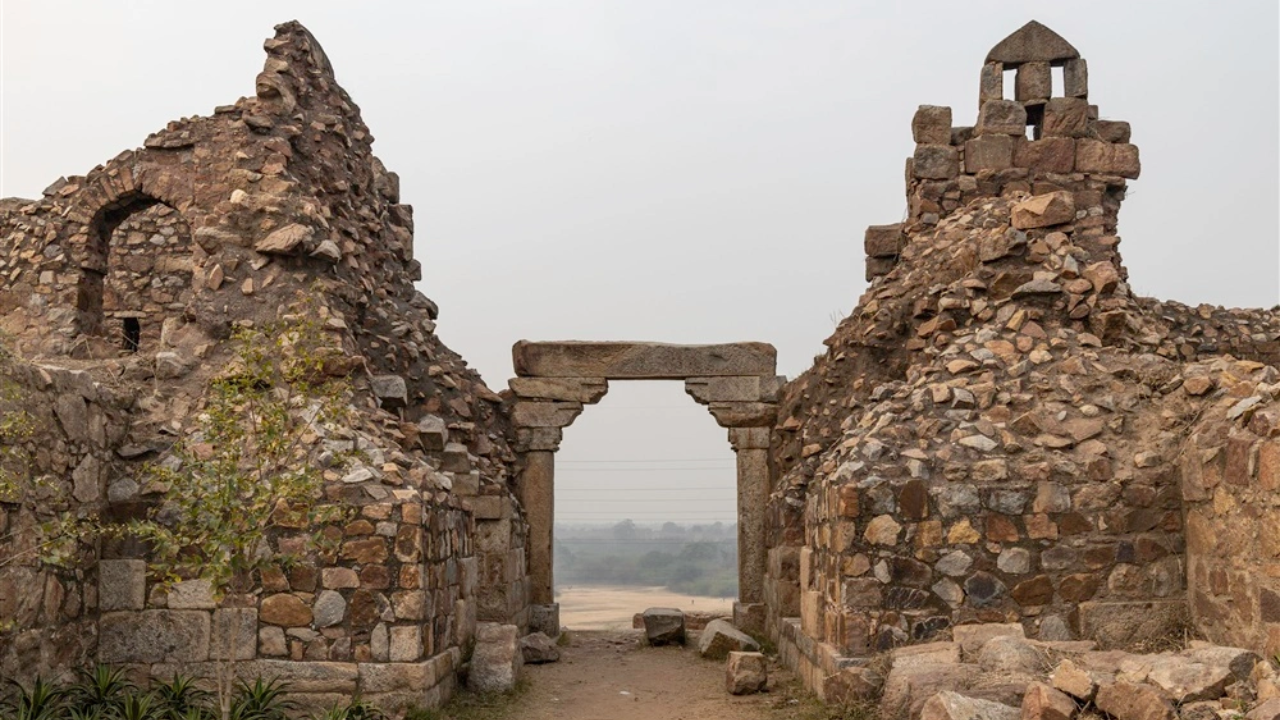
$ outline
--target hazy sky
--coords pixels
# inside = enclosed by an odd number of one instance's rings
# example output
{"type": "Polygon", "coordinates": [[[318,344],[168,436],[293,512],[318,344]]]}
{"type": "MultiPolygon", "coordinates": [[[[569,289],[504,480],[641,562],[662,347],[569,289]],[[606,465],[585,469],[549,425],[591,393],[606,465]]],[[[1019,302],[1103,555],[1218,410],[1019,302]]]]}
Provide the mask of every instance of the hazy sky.
{"type": "MultiPolygon", "coordinates": [[[[519,339],[637,339],[687,343],[762,340],[778,346],[781,374],[798,375],[863,289],[861,238],[866,225],[895,222],[903,216],[902,162],[913,150],[909,123],[918,104],[951,105],[957,125],[975,121],[979,67],[991,46],[1033,17],[1064,35],[1089,62],[1091,98],[1104,118],[1129,120],[1144,164],[1121,215],[1122,251],[1138,292],[1193,303],[1257,306],[1280,302],[1278,9],[1275,0],[1216,2],[1003,2],[668,1],[411,2],[2,0],[0,196],[35,196],[60,175],[81,174],[179,117],[206,113],[251,92],[273,24],[298,18],[318,37],[374,134],[376,153],[402,178],[402,200],[414,204],[424,292],[441,306],[439,334],[500,390],[511,373],[510,344],[519,339]]],[[[673,383],[618,383],[569,430],[559,458],[560,519],[732,519],[733,460],[722,430],[673,383]]]]}

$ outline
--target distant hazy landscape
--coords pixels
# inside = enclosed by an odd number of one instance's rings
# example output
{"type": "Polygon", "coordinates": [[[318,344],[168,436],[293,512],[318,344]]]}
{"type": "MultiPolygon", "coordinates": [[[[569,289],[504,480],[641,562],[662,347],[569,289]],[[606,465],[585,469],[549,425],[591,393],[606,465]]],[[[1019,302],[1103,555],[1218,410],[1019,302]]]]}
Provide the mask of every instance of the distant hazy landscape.
{"type": "Polygon", "coordinates": [[[573,586],[631,586],[664,588],[671,592],[695,596],[733,598],[737,596],[737,525],[723,523],[686,525],[672,523],[644,525],[626,520],[612,525],[557,525],[555,529],[555,578],[558,588],[573,586]]]}

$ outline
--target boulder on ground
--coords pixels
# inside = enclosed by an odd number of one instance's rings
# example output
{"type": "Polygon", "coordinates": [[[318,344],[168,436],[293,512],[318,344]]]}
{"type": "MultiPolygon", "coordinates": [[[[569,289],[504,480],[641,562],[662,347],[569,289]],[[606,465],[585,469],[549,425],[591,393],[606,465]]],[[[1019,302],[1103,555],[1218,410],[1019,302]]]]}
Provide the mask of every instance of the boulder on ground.
{"type": "Polygon", "coordinates": [[[1078,708],[1077,703],[1070,696],[1043,683],[1036,682],[1029,685],[1023,698],[1021,709],[1021,720],[1071,720],[1078,708]]]}
{"type": "Polygon", "coordinates": [[[1049,676],[1050,683],[1055,688],[1079,700],[1088,702],[1093,700],[1098,686],[1097,681],[1092,673],[1079,667],[1071,659],[1063,659],[1049,676]]]}
{"type": "Polygon", "coordinates": [[[1177,715],[1172,705],[1156,688],[1147,685],[1121,681],[1100,687],[1097,693],[1095,704],[1101,710],[1119,720],[1175,720],[1177,715]]]}
{"type": "Polygon", "coordinates": [[[829,704],[848,705],[858,701],[868,700],[879,696],[885,681],[881,675],[870,668],[862,666],[854,666],[841,669],[840,671],[825,678],[822,688],[822,699],[829,704]]]}
{"type": "Polygon", "coordinates": [[[1226,685],[1234,678],[1228,664],[1214,665],[1197,662],[1182,656],[1159,657],[1153,661],[1146,681],[1155,685],[1165,692],[1178,705],[1200,700],[1215,700],[1223,696],[1226,685]]]}
{"type": "Polygon", "coordinates": [[[978,624],[959,625],[952,628],[952,635],[966,659],[975,658],[982,647],[985,643],[995,637],[1002,636],[1011,636],[1025,639],[1025,631],[1022,625],[1018,623],[982,623],[978,624]]]}
{"type": "Polygon", "coordinates": [[[1280,720],[1280,699],[1270,699],[1258,705],[1245,715],[1245,720],[1280,720]]]}
{"type": "Polygon", "coordinates": [[[518,640],[518,628],[514,625],[505,625],[488,622],[477,623],[474,649],[467,681],[468,687],[477,692],[508,692],[512,690],[519,678],[523,663],[523,659],[518,640]]]}
{"type": "Polygon", "coordinates": [[[1012,636],[999,636],[991,639],[984,644],[978,654],[978,661],[983,670],[991,673],[1037,675],[1047,670],[1047,657],[1044,652],[1034,647],[1028,641],[1012,636]]]}
{"type": "Polygon", "coordinates": [[[671,608],[650,608],[645,610],[642,616],[643,625],[647,642],[651,645],[656,646],[671,644],[683,644],[685,640],[685,632],[686,628],[684,615],[680,610],[671,608]]]}
{"type": "Polygon", "coordinates": [[[764,654],[757,652],[729,652],[726,674],[726,688],[730,694],[737,695],[754,694],[765,690],[767,683],[767,670],[764,654]]]}
{"type": "Polygon", "coordinates": [[[920,720],[1020,720],[1020,709],[998,703],[971,698],[952,691],[943,691],[932,696],[924,704],[921,710],[920,720]]]}
{"type": "Polygon", "coordinates": [[[554,662],[560,660],[560,653],[554,640],[541,632],[535,632],[520,638],[520,645],[523,662],[527,664],[540,664],[554,662]]]}
{"type": "Polygon", "coordinates": [[[702,657],[707,659],[720,660],[726,658],[729,652],[740,651],[759,651],[759,645],[754,639],[739,630],[726,620],[719,619],[711,622],[704,629],[699,640],[699,652],[702,657]]]}
{"type": "Polygon", "coordinates": [[[981,670],[975,665],[958,663],[913,664],[900,667],[896,664],[886,677],[880,704],[881,716],[891,718],[919,718],[923,704],[938,692],[958,690],[970,687],[979,677],[981,670]]]}

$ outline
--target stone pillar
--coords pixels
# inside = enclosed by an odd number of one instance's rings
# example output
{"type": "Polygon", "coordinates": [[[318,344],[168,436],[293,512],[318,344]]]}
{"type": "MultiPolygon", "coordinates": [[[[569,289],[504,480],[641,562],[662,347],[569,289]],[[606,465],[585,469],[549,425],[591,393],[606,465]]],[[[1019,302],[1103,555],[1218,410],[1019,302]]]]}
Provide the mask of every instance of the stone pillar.
{"type": "Polygon", "coordinates": [[[518,491],[529,526],[528,551],[528,570],[531,581],[531,602],[535,604],[549,604],[554,602],[552,558],[553,548],[554,504],[554,452],[550,450],[532,450],[524,453],[524,466],[519,476],[518,491]]]}
{"type": "Polygon", "coordinates": [[[739,599],[742,604],[762,604],[767,561],[766,534],[766,511],[769,492],[768,452],[770,429],[766,427],[746,427],[729,429],[729,439],[735,451],[737,462],[737,490],[739,573],[739,599]]]}

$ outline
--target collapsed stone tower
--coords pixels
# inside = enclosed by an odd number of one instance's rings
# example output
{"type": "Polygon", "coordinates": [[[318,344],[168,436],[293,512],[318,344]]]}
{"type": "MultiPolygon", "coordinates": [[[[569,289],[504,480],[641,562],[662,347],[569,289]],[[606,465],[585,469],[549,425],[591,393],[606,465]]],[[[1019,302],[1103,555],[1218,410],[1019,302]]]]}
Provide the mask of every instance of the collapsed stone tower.
{"type": "Polygon", "coordinates": [[[1090,638],[1112,648],[1192,627],[1212,639],[1272,653],[1280,649],[1280,503],[1261,497],[1280,482],[1278,420],[1280,416],[1280,320],[1275,312],[1191,308],[1134,297],[1119,253],[1118,212],[1129,181],[1140,175],[1139,153],[1126,122],[1104,120],[1088,97],[1087,66],[1074,47],[1048,28],[1032,21],[993,47],[981,69],[977,123],[953,128],[951,108],[922,105],[912,121],[915,152],[906,164],[907,220],[866,230],[868,289],[812,368],[785,387],[770,455],[777,475],[770,511],[769,578],[765,590],[771,632],[814,689],[836,697],[858,683],[853,668],[885,648],[948,637],[956,625],[1019,622],[1029,636],[1049,640],[1090,638]],[[1015,74],[1013,97],[1003,94],[1005,73],[1015,74]]]}
{"type": "Polygon", "coordinates": [[[0,676],[17,677],[62,672],[96,660],[129,666],[142,676],[167,674],[178,663],[197,675],[230,652],[244,674],[284,677],[316,701],[357,692],[388,707],[432,704],[449,694],[461,655],[479,619],[528,625],[523,513],[510,492],[508,426],[500,398],[435,336],[437,306],[413,287],[422,274],[413,253],[413,209],[400,202],[398,180],[371,152],[372,137],[315,38],[295,21],[277,27],[253,96],[174,123],[83,176],[60,179],[37,200],[0,200],[0,328],[14,357],[2,374],[18,388],[3,410],[26,409],[35,431],[15,448],[29,459],[30,479],[47,481],[50,494],[0,500],[0,676]],[[301,311],[324,325],[323,373],[349,380],[355,414],[350,426],[317,432],[306,458],[324,470],[326,500],[348,507],[354,517],[341,526],[308,529],[283,521],[271,531],[269,555],[282,561],[233,594],[218,600],[201,584],[183,583],[167,592],[147,573],[146,548],[130,542],[102,542],[63,567],[40,563],[36,545],[42,523],[65,513],[123,519],[142,515],[163,497],[163,488],[138,482],[143,464],[170,461],[169,448],[193,431],[208,383],[233,363],[230,335],[301,311]],[[335,548],[295,558],[300,534],[322,529],[335,548]]]}

